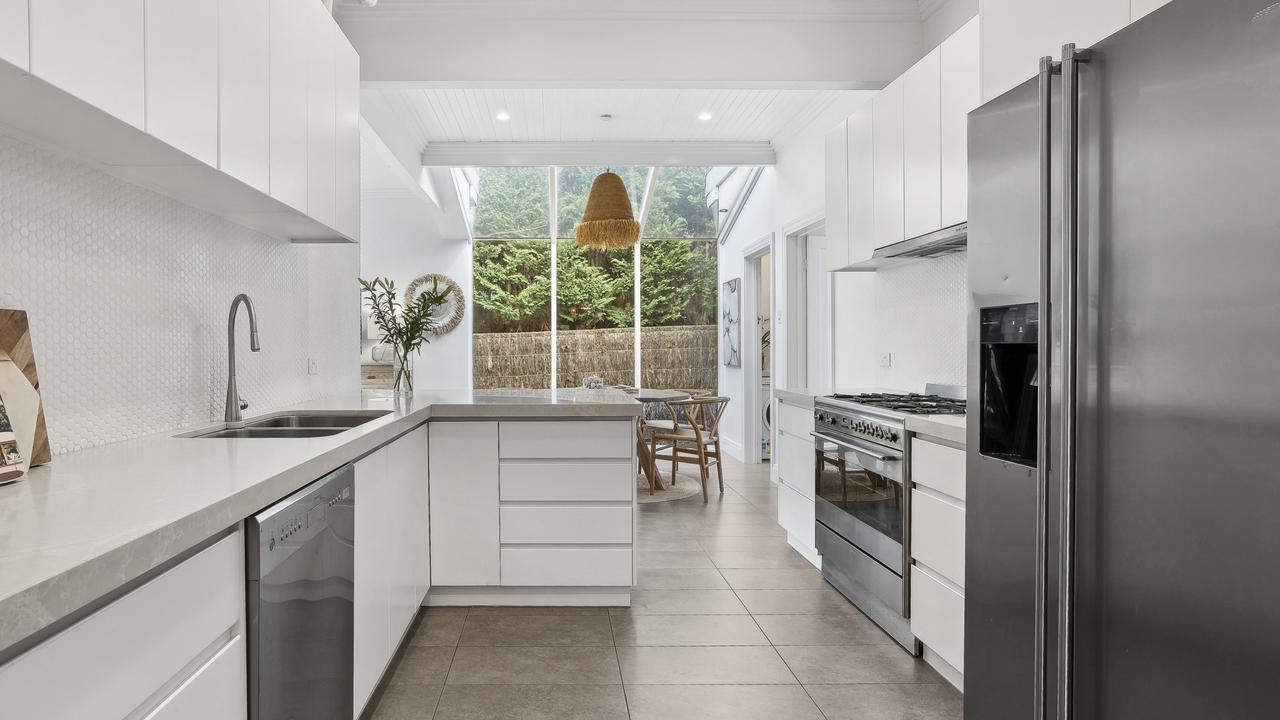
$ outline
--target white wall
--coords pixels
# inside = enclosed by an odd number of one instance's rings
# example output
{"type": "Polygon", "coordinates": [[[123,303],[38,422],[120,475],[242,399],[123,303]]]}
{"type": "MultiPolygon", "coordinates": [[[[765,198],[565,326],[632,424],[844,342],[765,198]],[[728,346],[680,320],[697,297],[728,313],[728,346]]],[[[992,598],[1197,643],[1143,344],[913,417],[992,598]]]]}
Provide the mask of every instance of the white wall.
{"type": "MultiPolygon", "coordinates": [[[[471,383],[471,252],[467,240],[448,240],[440,238],[431,207],[420,199],[405,196],[373,197],[367,195],[362,199],[360,261],[360,276],[366,279],[381,276],[392,278],[400,292],[415,278],[428,273],[441,273],[449,276],[462,287],[468,306],[463,322],[450,333],[433,339],[423,347],[414,363],[414,388],[422,389],[470,388],[471,383]]],[[[369,360],[366,346],[364,359],[369,360]]]]}
{"type": "Polygon", "coordinates": [[[0,307],[28,310],[52,449],[58,453],[221,420],[225,403],[227,311],[235,294],[246,291],[256,304],[262,352],[249,353],[247,322],[242,309],[239,327],[238,385],[252,415],[358,387],[357,248],[353,245],[295,245],[261,235],[46,151],[0,135],[0,307]],[[319,375],[308,376],[308,358],[318,361],[319,375]]]}
{"type": "Polygon", "coordinates": [[[979,0],[947,0],[935,4],[927,11],[922,26],[923,48],[932,48],[938,46],[945,39],[979,13],[979,0]]]}

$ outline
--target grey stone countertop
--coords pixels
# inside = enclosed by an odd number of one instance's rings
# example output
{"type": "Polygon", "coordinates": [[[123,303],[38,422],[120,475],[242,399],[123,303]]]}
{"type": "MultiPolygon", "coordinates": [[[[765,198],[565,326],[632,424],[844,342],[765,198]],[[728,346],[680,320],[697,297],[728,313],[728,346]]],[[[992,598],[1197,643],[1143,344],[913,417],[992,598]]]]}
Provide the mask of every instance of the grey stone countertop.
{"type": "Polygon", "coordinates": [[[627,418],[639,415],[642,406],[619,390],[533,390],[420,391],[406,398],[373,391],[306,403],[286,410],[309,411],[389,410],[388,414],[334,436],[290,439],[201,439],[173,437],[177,432],[131,440],[56,456],[50,465],[34,468],[22,482],[0,488],[0,653],[212,537],[307,484],[431,419],[536,418],[627,418]]]}

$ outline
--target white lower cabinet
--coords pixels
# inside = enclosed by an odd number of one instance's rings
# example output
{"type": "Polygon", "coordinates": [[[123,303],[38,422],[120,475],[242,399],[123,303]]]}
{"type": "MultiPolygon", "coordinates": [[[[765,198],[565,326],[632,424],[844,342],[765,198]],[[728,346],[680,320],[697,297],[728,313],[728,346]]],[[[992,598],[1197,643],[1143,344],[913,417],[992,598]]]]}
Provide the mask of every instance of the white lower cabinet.
{"type": "Polygon", "coordinates": [[[632,582],[632,548],[628,545],[614,548],[580,547],[502,547],[502,585],[516,587],[522,586],[553,587],[630,586],[632,582]]]}
{"type": "Polygon", "coordinates": [[[799,405],[793,405],[782,399],[779,403],[777,442],[775,448],[778,482],[778,523],[787,531],[789,541],[810,558],[816,558],[818,554],[815,545],[814,446],[809,434],[812,428],[813,409],[799,405]]]}
{"type": "Polygon", "coordinates": [[[431,473],[433,480],[430,490],[431,520],[431,581],[433,586],[495,586],[499,584],[499,537],[498,422],[432,422],[431,427],[431,473]]]}
{"type": "Polygon", "coordinates": [[[964,596],[937,575],[918,565],[913,565],[911,569],[911,628],[913,634],[945,661],[963,674],[964,665],[964,596]]]}
{"type": "Polygon", "coordinates": [[[235,720],[247,716],[246,657],[244,650],[245,577],[243,536],[238,530],[0,667],[1,716],[16,718],[44,718],[50,720],[164,718],[235,720]]]}
{"type": "Polygon", "coordinates": [[[815,501],[799,493],[788,484],[781,484],[778,491],[778,507],[779,523],[787,532],[789,537],[805,549],[811,551],[811,556],[816,556],[815,541],[815,501]]]}
{"type": "MultiPolygon", "coordinates": [[[[911,627],[913,634],[939,658],[962,674],[964,654],[964,605],[966,509],[964,499],[966,495],[965,450],[913,435],[910,439],[911,477],[914,487],[911,491],[911,627]]],[[[954,673],[943,672],[954,682],[954,673]]]]}

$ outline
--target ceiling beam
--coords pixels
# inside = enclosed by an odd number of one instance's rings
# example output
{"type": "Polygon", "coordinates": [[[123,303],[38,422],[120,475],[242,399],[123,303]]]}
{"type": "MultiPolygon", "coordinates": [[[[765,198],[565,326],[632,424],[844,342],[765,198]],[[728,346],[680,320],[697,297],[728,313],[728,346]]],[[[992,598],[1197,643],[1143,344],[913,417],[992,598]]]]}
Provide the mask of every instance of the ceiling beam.
{"type": "Polygon", "coordinates": [[[574,165],[659,166],[697,165],[716,166],[751,166],[775,164],[777,158],[770,142],[466,142],[447,142],[430,144],[421,155],[422,165],[457,167],[574,165]]]}

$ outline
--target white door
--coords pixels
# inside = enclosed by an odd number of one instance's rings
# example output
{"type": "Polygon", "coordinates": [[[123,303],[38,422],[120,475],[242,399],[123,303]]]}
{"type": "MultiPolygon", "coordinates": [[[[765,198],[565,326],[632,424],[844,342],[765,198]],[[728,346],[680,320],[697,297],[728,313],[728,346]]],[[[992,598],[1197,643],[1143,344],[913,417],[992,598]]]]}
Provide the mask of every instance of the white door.
{"type": "Polygon", "coordinates": [[[336,206],[335,211],[336,229],[351,238],[358,239],[360,220],[360,139],[359,135],[360,107],[360,58],[341,30],[336,30],[336,61],[335,84],[336,119],[336,206]]]}
{"type": "Polygon", "coordinates": [[[873,106],[869,103],[847,119],[848,174],[848,240],[847,244],[848,262],[852,264],[869,259],[876,246],[875,235],[875,186],[873,106]]]}
{"type": "Polygon", "coordinates": [[[825,140],[825,158],[826,228],[827,244],[824,256],[825,270],[830,271],[840,270],[849,264],[849,216],[848,151],[847,122],[842,122],[827,134],[825,140]]]}
{"type": "Polygon", "coordinates": [[[78,98],[140,129],[145,129],[144,0],[30,0],[29,9],[31,63],[32,73],[78,98]]]}
{"type": "Polygon", "coordinates": [[[269,0],[270,28],[269,186],[272,197],[302,212],[307,211],[308,147],[308,54],[312,0],[269,0]]]}
{"type": "Polygon", "coordinates": [[[500,584],[499,559],[499,487],[498,422],[438,422],[432,424],[430,435],[430,534],[432,586],[491,586],[500,584]]]}
{"type": "Polygon", "coordinates": [[[270,190],[270,3],[263,0],[219,0],[219,169],[264,193],[270,190]]]}
{"type": "Polygon", "coordinates": [[[146,130],[150,134],[210,166],[218,167],[219,79],[219,3],[206,0],[147,0],[145,7],[145,46],[146,130]]]}
{"type": "Polygon", "coordinates": [[[903,77],[904,225],[906,238],[916,237],[941,228],[941,117],[940,102],[941,80],[941,47],[933,50],[908,70],[903,77]]]}
{"type": "Polygon", "coordinates": [[[903,105],[904,99],[903,80],[900,76],[873,98],[873,130],[874,152],[873,161],[874,183],[874,247],[882,247],[904,240],[904,170],[903,105]]]}
{"type": "Polygon", "coordinates": [[[334,227],[336,218],[336,88],[335,79],[337,46],[335,36],[339,31],[321,3],[311,1],[309,12],[308,64],[307,191],[307,214],[327,226],[334,227]]]}
{"type": "Polygon", "coordinates": [[[944,41],[941,47],[941,88],[940,101],[941,123],[941,227],[948,227],[965,221],[968,215],[967,138],[967,114],[978,107],[981,101],[979,58],[979,18],[974,18],[944,41]]]}

